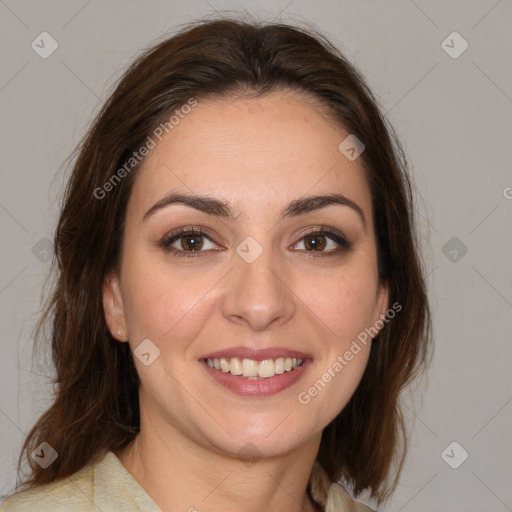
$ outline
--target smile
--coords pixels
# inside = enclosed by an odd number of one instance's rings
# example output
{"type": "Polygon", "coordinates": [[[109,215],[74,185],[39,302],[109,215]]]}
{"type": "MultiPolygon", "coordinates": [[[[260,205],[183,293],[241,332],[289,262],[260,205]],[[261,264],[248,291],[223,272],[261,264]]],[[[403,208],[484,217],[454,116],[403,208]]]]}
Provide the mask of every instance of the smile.
{"type": "Polygon", "coordinates": [[[225,357],[227,358],[205,358],[198,361],[216,384],[221,385],[220,389],[226,389],[233,393],[246,397],[262,398],[277,394],[294,385],[313,363],[312,358],[302,359],[298,358],[280,357],[273,359],[267,359],[257,360],[225,357]]]}
{"type": "Polygon", "coordinates": [[[234,357],[232,358],[210,358],[206,359],[208,366],[213,369],[252,380],[258,380],[270,378],[284,373],[293,371],[303,364],[303,359],[287,357],[279,357],[275,359],[266,359],[259,361],[251,359],[234,357]]]}

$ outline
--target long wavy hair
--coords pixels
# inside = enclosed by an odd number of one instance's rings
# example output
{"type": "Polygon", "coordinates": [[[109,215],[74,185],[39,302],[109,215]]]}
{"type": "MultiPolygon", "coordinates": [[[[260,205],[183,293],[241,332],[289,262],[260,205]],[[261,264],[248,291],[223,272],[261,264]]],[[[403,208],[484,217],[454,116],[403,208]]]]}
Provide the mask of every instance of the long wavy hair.
{"type": "Polygon", "coordinates": [[[139,432],[138,376],[128,344],[115,341],[107,327],[102,306],[102,289],[108,272],[119,269],[126,209],[140,161],[112,186],[103,200],[105,185],[147,141],[149,135],[191,99],[257,96],[285,90],[297,91],[315,97],[339,126],[360,139],[366,148],[359,158],[371,192],[380,283],[388,284],[390,304],[399,303],[403,310],[384,326],[372,342],[368,364],[360,384],[347,405],[324,430],[317,459],[331,482],[344,481],[356,497],[365,490],[381,504],[395,489],[407,448],[408,431],[400,405],[401,391],[428,366],[431,343],[431,316],[427,296],[425,271],[416,226],[412,179],[408,162],[396,136],[364,79],[343,54],[315,29],[225,18],[197,21],[141,53],[120,79],[74,154],[74,165],[66,186],[54,239],[54,281],[36,328],[36,341],[50,341],[55,375],[53,404],[38,420],[25,440],[18,462],[18,475],[25,457],[31,470],[17,489],[32,488],[73,475],[105,450],[118,450],[129,444],[139,432]],[[60,455],[46,470],[35,463],[30,455],[41,442],[48,442],[60,455]]]}

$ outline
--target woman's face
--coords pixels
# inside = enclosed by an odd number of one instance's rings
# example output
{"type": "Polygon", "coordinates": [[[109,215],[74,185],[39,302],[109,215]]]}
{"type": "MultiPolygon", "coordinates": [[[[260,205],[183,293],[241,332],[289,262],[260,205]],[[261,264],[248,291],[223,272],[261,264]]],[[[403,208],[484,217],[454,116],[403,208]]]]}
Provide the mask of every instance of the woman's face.
{"type": "Polygon", "coordinates": [[[201,101],[150,151],[136,180],[127,209],[120,276],[111,275],[104,290],[104,304],[107,321],[114,335],[121,326],[130,344],[141,381],[141,414],[164,436],[180,435],[220,452],[233,454],[252,445],[260,456],[285,454],[314,439],[318,440],[323,428],[344,408],[360,381],[368,360],[371,338],[356,351],[353,343],[365,329],[373,326],[387,308],[387,289],[379,288],[370,192],[359,159],[350,162],[337,147],[349,134],[324,118],[319,108],[294,93],[279,92],[257,99],[201,101]],[[333,196],[345,196],[347,204],[306,201],[315,196],[333,196]],[[165,200],[174,194],[190,197],[190,204],[165,200]],[[178,236],[178,232],[203,231],[201,235],[178,236]],[[293,358],[304,361],[295,370],[293,358]]]}

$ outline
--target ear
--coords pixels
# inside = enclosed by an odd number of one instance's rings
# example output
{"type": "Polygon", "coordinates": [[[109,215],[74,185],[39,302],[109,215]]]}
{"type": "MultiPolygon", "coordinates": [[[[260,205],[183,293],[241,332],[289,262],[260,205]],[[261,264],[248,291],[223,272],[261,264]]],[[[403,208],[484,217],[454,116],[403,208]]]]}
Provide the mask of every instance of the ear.
{"type": "Polygon", "coordinates": [[[389,286],[386,282],[379,285],[377,292],[377,298],[375,310],[373,320],[372,326],[379,331],[385,324],[386,313],[389,308],[389,286]]]}
{"type": "Polygon", "coordinates": [[[128,341],[125,317],[121,293],[118,274],[112,271],[105,279],[102,294],[104,314],[106,323],[113,337],[119,341],[124,342],[128,341]]]}

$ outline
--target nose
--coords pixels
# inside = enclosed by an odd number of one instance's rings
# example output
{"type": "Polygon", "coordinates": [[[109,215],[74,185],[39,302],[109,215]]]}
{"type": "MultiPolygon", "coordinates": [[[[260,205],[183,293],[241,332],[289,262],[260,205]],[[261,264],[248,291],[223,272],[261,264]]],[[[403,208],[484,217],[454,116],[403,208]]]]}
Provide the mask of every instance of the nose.
{"type": "Polygon", "coordinates": [[[296,301],[285,271],[279,263],[272,250],[264,250],[253,262],[248,262],[236,252],[233,256],[233,267],[227,278],[227,284],[222,306],[223,314],[229,321],[250,326],[254,331],[262,331],[268,329],[271,324],[280,325],[293,318],[296,310],[296,301]]]}

